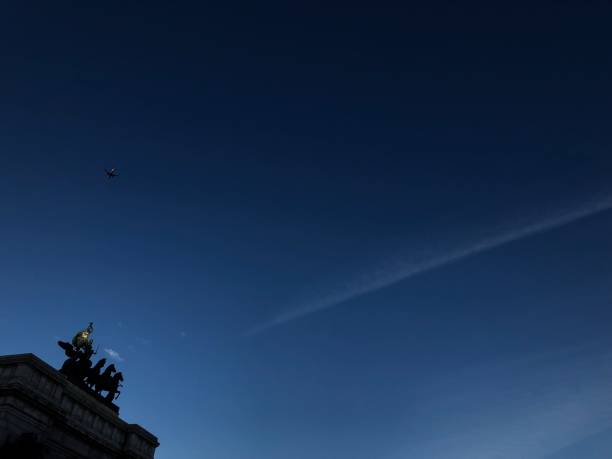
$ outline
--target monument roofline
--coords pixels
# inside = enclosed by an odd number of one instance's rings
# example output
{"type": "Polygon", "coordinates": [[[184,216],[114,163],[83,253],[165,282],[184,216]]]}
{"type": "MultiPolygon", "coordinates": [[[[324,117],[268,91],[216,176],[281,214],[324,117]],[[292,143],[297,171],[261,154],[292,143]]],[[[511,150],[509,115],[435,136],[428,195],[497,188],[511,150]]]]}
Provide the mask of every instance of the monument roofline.
{"type": "Polygon", "coordinates": [[[115,450],[131,451],[138,458],[153,457],[153,451],[159,445],[158,438],[139,425],[126,423],[108,406],[84,390],[72,383],[61,373],[32,353],[0,356],[0,403],[5,393],[5,407],[15,406],[16,400],[26,401],[40,413],[54,413],[53,418],[66,419],[67,425],[71,430],[80,432],[79,437],[98,438],[96,442],[100,447],[115,450]]]}

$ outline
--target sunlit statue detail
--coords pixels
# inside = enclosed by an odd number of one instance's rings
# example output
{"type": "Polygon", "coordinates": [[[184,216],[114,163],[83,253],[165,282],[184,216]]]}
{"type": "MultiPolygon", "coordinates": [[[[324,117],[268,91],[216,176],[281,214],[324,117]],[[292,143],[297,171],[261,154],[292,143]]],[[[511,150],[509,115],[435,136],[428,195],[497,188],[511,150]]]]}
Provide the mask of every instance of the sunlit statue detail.
{"type": "Polygon", "coordinates": [[[93,332],[93,324],[94,323],[90,322],[87,328],[76,333],[72,340],[72,346],[78,350],[81,349],[91,349],[93,346],[93,339],[90,337],[93,332]]]}
{"type": "Polygon", "coordinates": [[[112,402],[120,395],[119,387],[122,387],[123,376],[121,372],[117,372],[114,364],[110,364],[103,372],[102,369],[106,363],[105,357],[101,359],[93,366],[90,358],[97,353],[93,349],[93,340],[90,336],[93,332],[93,325],[91,321],[87,328],[76,333],[71,342],[58,341],[58,345],[63,349],[67,358],[59,371],[66,376],[68,380],[85,390],[102,402],[116,409],[112,402]],[[101,394],[106,391],[106,395],[101,394]]]}

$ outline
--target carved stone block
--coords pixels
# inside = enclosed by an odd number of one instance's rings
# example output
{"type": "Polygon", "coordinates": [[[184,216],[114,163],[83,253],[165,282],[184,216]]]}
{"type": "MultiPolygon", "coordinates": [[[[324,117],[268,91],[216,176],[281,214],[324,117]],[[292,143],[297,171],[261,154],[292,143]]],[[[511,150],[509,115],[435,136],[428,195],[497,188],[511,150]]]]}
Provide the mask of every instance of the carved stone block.
{"type": "Polygon", "coordinates": [[[159,444],[156,437],[136,424],[129,424],[122,420],[115,411],[88,393],[70,382],[61,374],[33,354],[20,354],[0,357],[0,457],[4,458],[3,451],[32,447],[32,455],[37,454],[46,459],[74,459],[78,458],[97,459],[153,459],[155,450],[159,444]]]}

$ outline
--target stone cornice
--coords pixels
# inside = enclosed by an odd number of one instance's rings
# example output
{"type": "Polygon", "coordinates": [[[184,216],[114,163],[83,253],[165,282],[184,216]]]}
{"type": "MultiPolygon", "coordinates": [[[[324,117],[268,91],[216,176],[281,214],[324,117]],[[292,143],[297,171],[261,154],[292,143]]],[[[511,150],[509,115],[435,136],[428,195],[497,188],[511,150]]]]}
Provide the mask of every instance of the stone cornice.
{"type": "Polygon", "coordinates": [[[159,444],[157,438],[139,425],[126,423],[111,409],[69,381],[60,373],[32,353],[14,355],[0,356],[0,407],[16,409],[19,400],[24,401],[39,413],[43,413],[55,422],[59,422],[89,443],[96,443],[101,449],[129,455],[130,457],[146,459],[153,458],[154,450],[159,444]]]}

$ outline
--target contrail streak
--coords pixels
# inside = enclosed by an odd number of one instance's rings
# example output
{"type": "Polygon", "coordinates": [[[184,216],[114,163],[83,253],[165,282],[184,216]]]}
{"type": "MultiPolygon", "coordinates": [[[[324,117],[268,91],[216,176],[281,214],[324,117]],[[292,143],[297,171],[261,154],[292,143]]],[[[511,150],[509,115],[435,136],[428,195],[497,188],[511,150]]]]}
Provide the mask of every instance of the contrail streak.
{"type": "Polygon", "coordinates": [[[604,199],[591,202],[577,209],[573,209],[521,227],[505,231],[440,255],[418,262],[408,264],[401,268],[394,271],[387,272],[377,278],[372,279],[359,285],[355,285],[299,307],[283,312],[250,330],[246,335],[254,335],[277,326],[322,310],[328,309],[357,297],[383,288],[426,272],[457,262],[466,258],[536,234],[545,232],[602,212],[612,208],[612,197],[608,196],[604,199]]]}

